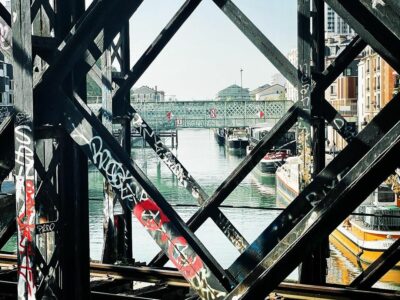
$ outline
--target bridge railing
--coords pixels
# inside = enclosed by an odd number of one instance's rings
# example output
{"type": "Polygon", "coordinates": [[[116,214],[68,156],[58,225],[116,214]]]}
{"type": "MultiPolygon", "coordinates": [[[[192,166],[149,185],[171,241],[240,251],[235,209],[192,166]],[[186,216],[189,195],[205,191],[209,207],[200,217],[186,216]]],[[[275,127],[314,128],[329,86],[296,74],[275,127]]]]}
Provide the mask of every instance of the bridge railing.
{"type": "MultiPolygon", "coordinates": [[[[249,126],[261,123],[266,123],[269,125],[274,125],[294,103],[289,100],[270,100],[266,101],[185,101],[163,102],[137,102],[132,104],[142,117],[154,128],[174,127],[181,128],[212,128],[236,126],[249,126]]],[[[89,104],[93,110],[99,109],[101,104],[89,104]]]]}

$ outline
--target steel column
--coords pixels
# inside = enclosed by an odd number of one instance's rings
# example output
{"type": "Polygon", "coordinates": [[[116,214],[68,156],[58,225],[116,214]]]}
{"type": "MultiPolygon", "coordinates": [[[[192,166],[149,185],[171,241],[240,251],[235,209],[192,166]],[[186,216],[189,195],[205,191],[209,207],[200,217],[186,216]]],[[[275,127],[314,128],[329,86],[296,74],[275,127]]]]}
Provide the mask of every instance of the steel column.
{"type": "Polygon", "coordinates": [[[36,180],[34,166],[34,157],[35,149],[33,109],[33,69],[31,33],[32,27],[31,23],[30,4],[30,0],[12,1],[12,13],[15,17],[12,24],[13,30],[13,47],[14,69],[15,80],[14,81],[14,100],[15,108],[17,112],[15,124],[15,165],[16,187],[16,208],[18,239],[18,299],[36,299],[36,294],[37,275],[36,268],[36,240],[35,236],[36,214],[35,199],[36,201],[36,180]]]}
{"type": "MultiPolygon", "coordinates": [[[[312,173],[313,179],[325,166],[325,121],[322,115],[322,104],[324,97],[325,90],[320,90],[310,94],[312,122],[312,152],[313,162],[312,173]]],[[[323,0],[312,0],[312,57],[313,65],[311,71],[312,77],[322,73],[325,68],[325,51],[324,4],[323,0]]],[[[327,264],[326,259],[329,254],[329,241],[327,239],[317,247],[315,251],[311,253],[301,265],[299,278],[299,282],[309,284],[324,284],[327,271],[327,264]]]]}

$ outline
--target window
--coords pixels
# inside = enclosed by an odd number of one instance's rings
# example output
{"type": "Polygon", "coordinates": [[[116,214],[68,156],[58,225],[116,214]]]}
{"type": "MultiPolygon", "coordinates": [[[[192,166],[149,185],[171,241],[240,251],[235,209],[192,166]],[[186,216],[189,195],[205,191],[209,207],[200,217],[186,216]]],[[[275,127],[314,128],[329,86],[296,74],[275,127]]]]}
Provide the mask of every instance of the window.
{"type": "Polygon", "coordinates": [[[352,71],[351,73],[351,68],[346,68],[344,71],[344,76],[351,76],[351,75],[352,71]]]}

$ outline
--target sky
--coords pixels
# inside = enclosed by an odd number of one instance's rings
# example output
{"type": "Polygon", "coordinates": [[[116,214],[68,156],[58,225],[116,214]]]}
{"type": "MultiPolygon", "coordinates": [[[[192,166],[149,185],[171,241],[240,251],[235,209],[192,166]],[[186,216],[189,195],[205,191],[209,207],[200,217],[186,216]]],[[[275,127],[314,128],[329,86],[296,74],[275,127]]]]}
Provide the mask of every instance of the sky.
{"type": "MultiPolygon", "coordinates": [[[[243,87],[253,89],[271,81],[271,76],[278,72],[260,52],[211,0],[203,0],[194,12],[135,85],[134,87],[145,85],[165,91],[166,95],[174,95],[180,100],[200,100],[213,99],[218,91],[232,84],[240,84],[240,69],[243,68],[243,87]]],[[[234,0],[234,2],[250,19],[278,48],[285,56],[291,49],[296,47],[296,0],[234,0]]],[[[154,40],[184,2],[183,0],[145,0],[130,20],[131,52],[131,64],[133,65],[154,40]]]]}

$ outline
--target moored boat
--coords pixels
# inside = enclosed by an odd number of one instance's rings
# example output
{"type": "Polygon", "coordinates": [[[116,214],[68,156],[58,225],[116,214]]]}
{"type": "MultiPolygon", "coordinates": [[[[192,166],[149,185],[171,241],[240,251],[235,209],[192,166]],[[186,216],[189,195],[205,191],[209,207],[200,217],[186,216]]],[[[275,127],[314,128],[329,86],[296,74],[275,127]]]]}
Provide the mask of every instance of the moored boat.
{"type": "MultiPolygon", "coordinates": [[[[295,132],[289,131],[276,143],[275,147],[266,154],[261,160],[257,166],[258,170],[262,173],[267,174],[273,174],[276,172],[277,168],[283,165],[288,157],[290,157],[296,151],[295,132]]],[[[271,130],[271,127],[262,127],[261,125],[256,127],[250,128],[250,143],[246,150],[246,154],[248,155],[259,141],[271,130]]]]}
{"type": "MultiPolygon", "coordinates": [[[[260,173],[273,174],[276,172],[277,168],[283,165],[288,157],[291,155],[290,151],[285,149],[280,149],[282,150],[272,150],[267,153],[261,160],[257,166],[257,168],[262,172],[260,173]]],[[[246,148],[247,155],[250,153],[254,146],[250,145],[246,148]]]]}
{"type": "Polygon", "coordinates": [[[215,139],[216,139],[218,144],[220,145],[224,145],[225,143],[225,129],[223,128],[216,128],[215,130],[214,128],[214,133],[215,139]]]}
{"type": "Polygon", "coordinates": [[[249,141],[248,134],[245,128],[227,128],[229,129],[225,129],[225,142],[229,149],[245,149],[248,144],[249,146],[249,141]]]}
{"type": "MultiPolygon", "coordinates": [[[[351,261],[355,262],[358,266],[364,269],[373,262],[400,237],[400,200],[387,185],[383,184],[362,203],[358,209],[335,229],[330,236],[331,243],[351,261]]],[[[277,200],[282,206],[288,205],[299,193],[299,171],[300,159],[296,157],[287,158],[287,162],[276,170],[276,178],[277,200]]],[[[393,269],[386,274],[381,280],[389,282],[400,282],[400,262],[398,262],[393,269]]]]}

